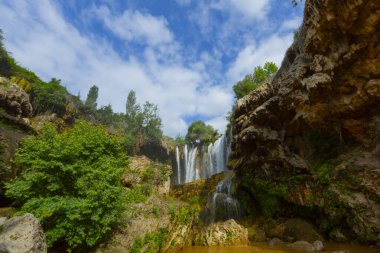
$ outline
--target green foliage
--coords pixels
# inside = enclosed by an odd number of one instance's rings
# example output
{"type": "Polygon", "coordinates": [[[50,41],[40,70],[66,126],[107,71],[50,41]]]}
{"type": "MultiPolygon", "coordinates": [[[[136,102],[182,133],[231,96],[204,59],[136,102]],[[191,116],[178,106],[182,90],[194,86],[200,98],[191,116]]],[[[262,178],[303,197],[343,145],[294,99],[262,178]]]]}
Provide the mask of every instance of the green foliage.
{"type": "Polygon", "coordinates": [[[164,246],[167,239],[168,230],[164,228],[160,228],[158,231],[150,233],[145,234],[144,239],[137,237],[131,247],[130,252],[133,253],[138,253],[142,252],[142,248],[146,247],[145,253],[162,252],[163,246],[164,246]]]}
{"type": "Polygon", "coordinates": [[[42,222],[49,248],[56,243],[64,243],[68,250],[83,251],[87,248],[95,245],[98,240],[111,229],[111,225],[116,222],[122,210],[124,202],[123,188],[120,182],[120,177],[127,166],[128,162],[118,138],[109,135],[105,129],[97,127],[85,122],[79,122],[70,130],[61,134],[51,125],[46,125],[41,131],[40,135],[25,139],[15,155],[14,160],[15,165],[23,170],[23,174],[7,185],[6,195],[15,200],[15,204],[21,207],[21,213],[31,212],[42,222]]]}
{"type": "Polygon", "coordinates": [[[233,86],[233,89],[235,93],[236,98],[239,99],[250,93],[252,91],[256,89],[263,82],[270,76],[274,73],[277,72],[278,68],[273,62],[265,62],[264,67],[258,66],[257,65],[254,69],[253,74],[246,75],[244,79],[240,81],[233,86]]]}
{"type": "Polygon", "coordinates": [[[96,116],[100,123],[104,125],[108,126],[113,124],[113,111],[111,105],[106,105],[108,106],[103,106],[99,109],[96,112],[96,116]]]}
{"type": "Polygon", "coordinates": [[[175,138],[175,142],[176,146],[184,146],[186,143],[186,139],[184,137],[178,136],[175,138]]]}
{"type": "Polygon", "coordinates": [[[180,224],[186,225],[191,223],[194,217],[194,215],[196,211],[193,207],[185,206],[178,207],[176,208],[172,206],[169,206],[169,209],[170,219],[172,222],[176,221],[180,224]]]}
{"type": "Polygon", "coordinates": [[[85,102],[85,106],[90,109],[88,110],[95,111],[97,106],[97,105],[98,91],[99,90],[97,86],[95,85],[93,85],[90,89],[88,93],[87,98],[85,102]]]}
{"type": "Polygon", "coordinates": [[[268,181],[258,178],[252,179],[245,177],[242,182],[245,188],[249,190],[254,197],[259,203],[260,209],[262,214],[266,217],[270,217],[276,214],[279,210],[279,203],[278,199],[284,198],[288,192],[288,187],[280,182],[272,182],[268,181]]]}
{"type": "Polygon", "coordinates": [[[159,143],[163,135],[161,128],[162,128],[162,122],[159,113],[157,105],[146,101],[142,110],[140,105],[137,104],[136,99],[136,94],[132,89],[128,95],[126,106],[126,112],[125,117],[127,126],[125,130],[126,139],[125,145],[128,151],[134,154],[139,152],[140,148],[143,144],[152,143],[159,143]]]}
{"type": "Polygon", "coordinates": [[[196,121],[194,122],[189,125],[188,130],[186,137],[185,138],[187,143],[190,144],[209,144],[215,142],[220,136],[217,130],[215,130],[212,126],[208,125],[207,125],[202,121],[196,121]]]}
{"type": "Polygon", "coordinates": [[[158,107],[152,103],[146,101],[143,107],[143,131],[144,137],[146,142],[150,143],[154,142],[158,142],[162,137],[162,122],[160,117],[159,116],[158,111],[158,107]]]}
{"type": "Polygon", "coordinates": [[[35,114],[39,114],[47,112],[56,113],[62,116],[65,112],[66,104],[66,97],[68,93],[66,89],[60,85],[60,80],[54,78],[48,83],[42,83],[38,85],[33,85],[31,92],[31,100],[34,110],[35,114]]]}
{"type": "Polygon", "coordinates": [[[318,181],[323,184],[329,184],[331,180],[330,175],[331,171],[335,168],[334,167],[332,164],[328,163],[323,163],[323,164],[317,167],[316,170],[316,174],[318,178],[318,181]]]}
{"type": "Polygon", "coordinates": [[[148,197],[151,193],[151,187],[150,187],[147,185],[143,185],[141,186],[135,187],[129,190],[126,194],[126,203],[130,204],[137,203],[142,203],[146,201],[148,197]]]}

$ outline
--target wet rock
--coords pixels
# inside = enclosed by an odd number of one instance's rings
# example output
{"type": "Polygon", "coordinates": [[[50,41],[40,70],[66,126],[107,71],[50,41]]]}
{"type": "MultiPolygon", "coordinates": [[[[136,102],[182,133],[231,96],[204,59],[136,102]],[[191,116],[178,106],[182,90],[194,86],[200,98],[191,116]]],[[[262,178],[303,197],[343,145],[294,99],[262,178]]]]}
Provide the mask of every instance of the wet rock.
{"type": "Polygon", "coordinates": [[[0,232],[0,252],[13,253],[46,253],[47,249],[43,232],[42,228],[38,220],[31,214],[25,214],[25,215],[12,218],[8,220],[3,221],[2,228],[0,232]]]}
{"type": "Polygon", "coordinates": [[[264,230],[259,228],[260,227],[253,225],[255,226],[251,226],[253,227],[248,228],[248,238],[250,242],[266,242],[267,240],[266,234],[264,230]]]}
{"type": "Polygon", "coordinates": [[[349,240],[347,236],[342,232],[340,231],[342,230],[336,229],[332,231],[329,234],[330,239],[334,241],[342,243],[346,243],[350,241],[349,240]]]}
{"type": "Polygon", "coordinates": [[[322,251],[324,250],[324,246],[323,242],[322,242],[318,240],[313,243],[313,244],[315,251],[320,252],[318,251],[322,251]]]}
{"type": "Polygon", "coordinates": [[[277,238],[272,238],[268,243],[269,246],[272,247],[276,247],[284,244],[284,243],[281,239],[277,238]]]}
{"type": "Polygon", "coordinates": [[[203,228],[195,235],[194,244],[200,246],[229,246],[248,245],[248,232],[246,228],[238,224],[235,220],[231,219],[224,222],[220,222],[214,223],[205,228],[203,228]]]}
{"type": "Polygon", "coordinates": [[[306,241],[297,241],[291,244],[288,244],[287,246],[297,250],[309,252],[316,252],[314,246],[310,243],[306,241]]]}
{"type": "Polygon", "coordinates": [[[274,228],[270,230],[268,235],[271,237],[276,237],[288,242],[301,241],[307,241],[311,243],[317,240],[323,241],[323,237],[318,233],[313,225],[306,221],[301,219],[290,219],[283,223],[278,225],[274,228]]]}

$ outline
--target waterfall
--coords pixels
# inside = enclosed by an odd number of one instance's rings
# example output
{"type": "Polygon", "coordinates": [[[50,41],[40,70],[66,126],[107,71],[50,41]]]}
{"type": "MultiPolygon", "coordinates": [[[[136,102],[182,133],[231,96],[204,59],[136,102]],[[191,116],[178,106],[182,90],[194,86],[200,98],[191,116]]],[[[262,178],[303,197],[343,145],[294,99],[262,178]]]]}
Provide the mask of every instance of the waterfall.
{"type": "Polygon", "coordinates": [[[177,174],[177,180],[173,180],[179,184],[191,182],[202,178],[209,178],[216,174],[224,172],[224,177],[217,185],[214,192],[210,193],[207,199],[207,203],[204,210],[201,215],[203,220],[209,224],[220,220],[224,220],[241,217],[241,210],[238,201],[233,196],[232,188],[233,172],[227,169],[227,163],[229,155],[231,151],[230,143],[227,140],[226,136],[223,135],[213,143],[207,146],[199,145],[189,146],[191,145],[185,145],[182,147],[176,146],[176,152],[177,174]],[[183,152],[181,157],[181,147],[183,152]]]}
{"type": "Polygon", "coordinates": [[[227,162],[228,152],[230,148],[227,142],[225,135],[223,135],[213,143],[207,146],[197,145],[191,146],[187,144],[182,147],[178,146],[176,148],[176,155],[177,175],[174,175],[174,181],[172,182],[177,182],[178,184],[190,182],[200,179],[209,178],[213,175],[225,171],[227,162]],[[181,156],[181,152],[182,152],[183,156],[181,156]],[[181,157],[183,158],[181,161],[181,157]]]}
{"type": "Polygon", "coordinates": [[[177,171],[177,183],[179,184],[181,183],[181,179],[180,166],[181,168],[180,163],[180,154],[178,146],[176,146],[176,155],[177,171]]]}
{"type": "Polygon", "coordinates": [[[226,170],[225,172],[224,179],[220,181],[217,185],[214,193],[208,197],[208,200],[205,209],[204,221],[208,224],[210,224],[216,221],[227,220],[232,218],[237,219],[241,217],[241,210],[239,202],[232,196],[232,177],[233,179],[232,171],[226,170]]]}

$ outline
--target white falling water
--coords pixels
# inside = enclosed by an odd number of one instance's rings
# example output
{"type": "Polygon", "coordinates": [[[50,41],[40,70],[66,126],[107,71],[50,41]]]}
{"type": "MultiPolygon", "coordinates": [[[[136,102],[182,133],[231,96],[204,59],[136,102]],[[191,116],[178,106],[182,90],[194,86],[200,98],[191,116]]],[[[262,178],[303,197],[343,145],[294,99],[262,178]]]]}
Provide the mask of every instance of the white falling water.
{"type": "Polygon", "coordinates": [[[175,182],[179,183],[178,184],[190,182],[203,178],[209,178],[213,175],[225,171],[229,146],[224,135],[223,135],[214,143],[207,146],[207,149],[200,145],[190,146],[184,144],[182,151],[184,155],[184,161],[181,161],[180,154],[181,152],[180,147],[176,146],[176,153],[177,173],[175,182]],[[184,179],[184,181],[180,179],[184,179]]]}
{"type": "Polygon", "coordinates": [[[219,220],[227,220],[232,218],[236,219],[241,217],[241,211],[239,202],[233,197],[231,192],[232,186],[232,180],[233,176],[231,171],[227,170],[225,173],[224,179],[217,184],[215,192],[209,197],[206,205],[206,209],[205,222],[209,224],[219,220]]]}
{"type": "Polygon", "coordinates": [[[181,168],[180,163],[180,155],[179,148],[177,145],[176,150],[176,154],[177,170],[177,183],[180,184],[181,182],[181,176],[180,169],[181,171],[180,166],[181,168]]]}

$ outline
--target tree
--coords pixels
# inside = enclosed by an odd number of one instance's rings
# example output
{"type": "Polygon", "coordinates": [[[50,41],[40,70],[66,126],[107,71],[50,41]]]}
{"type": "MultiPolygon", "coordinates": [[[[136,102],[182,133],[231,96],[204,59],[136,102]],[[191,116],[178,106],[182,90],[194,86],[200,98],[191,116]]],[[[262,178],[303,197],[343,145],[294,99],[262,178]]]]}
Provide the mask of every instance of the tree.
{"type": "Polygon", "coordinates": [[[93,85],[90,89],[88,93],[87,98],[85,102],[85,106],[89,108],[90,110],[95,111],[97,106],[98,91],[98,87],[95,85],[93,85]]]}
{"type": "Polygon", "coordinates": [[[96,112],[97,119],[99,120],[101,124],[109,126],[110,125],[112,125],[113,121],[113,111],[111,105],[106,105],[108,106],[103,106],[99,109],[96,112]]]}
{"type": "Polygon", "coordinates": [[[162,129],[161,131],[162,123],[161,118],[159,117],[157,105],[153,104],[148,101],[146,101],[143,107],[143,121],[144,139],[148,142],[158,142],[162,137],[162,129]]]}
{"type": "Polygon", "coordinates": [[[111,227],[117,220],[122,211],[124,202],[123,188],[120,182],[121,177],[128,164],[127,158],[123,150],[119,139],[108,134],[106,129],[80,121],[69,131],[60,134],[52,125],[45,126],[41,131],[40,135],[28,138],[23,141],[14,158],[14,164],[24,172],[7,186],[6,196],[15,200],[15,205],[21,207],[20,213],[32,213],[42,222],[49,248],[57,243],[66,245],[67,249],[76,252],[88,252],[88,247],[94,246],[104,235],[110,231],[111,227]]]}
{"type": "Polygon", "coordinates": [[[233,86],[233,89],[235,93],[236,98],[239,99],[250,93],[250,92],[254,90],[260,85],[269,77],[274,73],[277,72],[278,68],[273,62],[266,62],[263,67],[259,66],[255,66],[253,74],[246,75],[245,78],[241,81],[240,81],[233,86]]]}
{"type": "Polygon", "coordinates": [[[52,78],[50,82],[44,83],[34,84],[31,91],[31,100],[34,110],[34,114],[38,114],[47,112],[56,113],[62,116],[65,113],[66,103],[67,102],[66,97],[68,93],[64,87],[60,85],[60,80],[58,79],[52,78]]]}
{"type": "Polygon", "coordinates": [[[188,127],[188,131],[186,136],[185,138],[187,143],[190,144],[209,144],[215,142],[220,136],[217,130],[215,130],[212,126],[208,125],[207,125],[202,121],[195,121],[188,127]]]}

